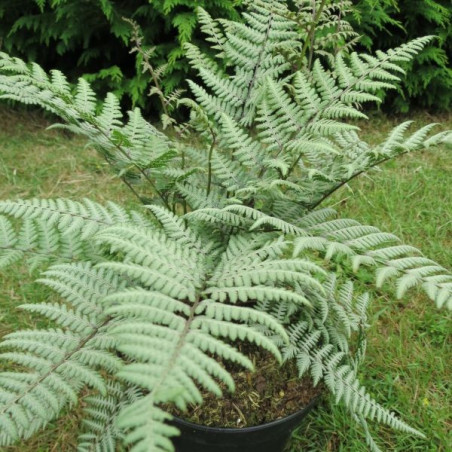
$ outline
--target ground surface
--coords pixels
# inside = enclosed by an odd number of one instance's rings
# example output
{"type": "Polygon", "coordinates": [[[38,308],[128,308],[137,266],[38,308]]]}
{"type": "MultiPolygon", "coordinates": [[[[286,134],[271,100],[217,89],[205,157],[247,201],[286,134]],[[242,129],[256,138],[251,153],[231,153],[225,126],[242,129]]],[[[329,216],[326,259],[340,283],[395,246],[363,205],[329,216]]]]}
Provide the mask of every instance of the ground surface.
{"type": "MultiPolygon", "coordinates": [[[[450,409],[452,402],[450,387],[452,358],[450,344],[451,316],[442,311],[437,311],[426,297],[412,293],[399,302],[389,294],[376,294],[369,340],[366,369],[361,374],[362,381],[383,405],[401,414],[404,420],[425,433],[427,440],[414,439],[384,428],[379,428],[381,449],[395,451],[447,451],[452,443],[450,409]]],[[[420,248],[430,257],[447,267],[452,267],[452,151],[442,147],[419,154],[409,155],[385,165],[383,173],[376,173],[369,177],[361,177],[335,195],[329,202],[345,217],[352,217],[364,223],[377,225],[383,230],[395,233],[408,243],[420,248]]],[[[70,197],[74,199],[89,197],[98,201],[111,200],[132,203],[133,199],[125,188],[109,174],[108,170],[92,151],[85,149],[83,139],[69,137],[56,131],[45,131],[46,121],[36,114],[19,113],[1,107],[0,112],[0,199],[20,197],[70,197]]],[[[290,447],[290,451],[366,451],[360,432],[356,431],[345,411],[326,400],[309,418],[296,434],[290,447]]],[[[17,311],[15,306],[44,296],[41,287],[33,283],[26,270],[0,272],[0,336],[21,327],[33,327],[33,320],[17,311]]],[[[4,448],[2,452],[74,451],[76,447],[74,432],[78,424],[77,409],[54,424],[54,428],[16,447],[4,448]]],[[[376,116],[363,127],[370,140],[379,141],[389,129],[400,121],[376,116]]],[[[435,120],[452,129],[452,116],[432,117],[422,114],[417,117],[418,125],[435,120]]]]}

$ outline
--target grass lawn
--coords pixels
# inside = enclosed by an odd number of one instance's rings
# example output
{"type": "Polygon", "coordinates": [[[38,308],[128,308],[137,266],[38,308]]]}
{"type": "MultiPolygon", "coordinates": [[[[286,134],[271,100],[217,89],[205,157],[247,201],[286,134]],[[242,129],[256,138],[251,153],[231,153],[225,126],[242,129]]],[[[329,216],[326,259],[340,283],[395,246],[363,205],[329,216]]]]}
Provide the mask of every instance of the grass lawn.
{"type": "MultiPolygon", "coordinates": [[[[383,405],[402,415],[405,421],[424,432],[428,439],[422,441],[378,426],[382,450],[401,451],[448,451],[452,443],[451,396],[451,349],[450,345],[451,315],[435,309],[427,298],[412,291],[402,300],[396,300],[390,291],[383,294],[375,292],[366,366],[361,375],[363,382],[383,405]]],[[[412,154],[384,165],[384,172],[358,178],[327,201],[345,217],[352,217],[364,223],[373,224],[388,232],[394,232],[406,242],[420,248],[430,257],[449,268],[452,262],[452,154],[445,146],[416,154],[412,154]]],[[[109,173],[104,163],[85,144],[83,139],[71,137],[56,131],[45,131],[46,121],[36,114],[14,112],[2,106],[0,110],[0,198],[65,197],[76,199],[87,197],[97,201],[111,200],[133,205],[134,199],[127,189],[109,173]]],[[[367,451],[360,432],[355,429],[345,411],[326,399],[296,433],[289,451],[367,451]]],[[[35,283],[25,267],[0,272],[0,336],[19,328],[30,328],[40,323],[15,309],[18,305],[43,299],[53,295],[35,283]]],[[[16,447],[4,448],[3,452],[76,451],[76,430],[79,420],[79,407],[55,423],[54,427],[16,447]]],[[[362,127],[370,140],[378,141],[399,121],[376,116],[362,127]]],[[[444,127],[452,128],[452,115],[431,118],[424,114],[416,117],[418,125],[428,122],[442,122],[444,127]]]]}

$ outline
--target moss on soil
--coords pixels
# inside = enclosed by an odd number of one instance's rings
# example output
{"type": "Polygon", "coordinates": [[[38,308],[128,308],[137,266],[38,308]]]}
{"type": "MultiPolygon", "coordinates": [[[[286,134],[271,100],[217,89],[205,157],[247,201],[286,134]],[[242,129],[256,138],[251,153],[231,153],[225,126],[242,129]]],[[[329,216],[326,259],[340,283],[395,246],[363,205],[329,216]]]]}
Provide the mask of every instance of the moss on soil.
{"type": "Polygon", "coordinates": [[[255,351],[250,357],[255,365],[255,372],[234,368],[229,368],[236,385],[235,393],[231,393],[222,385],[223,395],[220,399],[208,392],[203,393],[204,401],[202,405],[191,406],[187,412],[172,412],[177,416],[194,423],[214,427],[240,428],[260,425],[292,414],[306,406],[313,398],[321,393],[321,386],[313,387],[311,377],[300,379],[294,362],[288,362],[281,366],[271,354],[255,351]]]}

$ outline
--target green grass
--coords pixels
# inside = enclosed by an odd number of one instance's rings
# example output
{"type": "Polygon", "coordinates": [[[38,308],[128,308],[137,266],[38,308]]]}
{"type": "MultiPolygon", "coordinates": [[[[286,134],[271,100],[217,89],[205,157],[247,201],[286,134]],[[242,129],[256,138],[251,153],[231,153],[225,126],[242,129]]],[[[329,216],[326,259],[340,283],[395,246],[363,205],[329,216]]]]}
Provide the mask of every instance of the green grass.
{"type": "MultiPolygon", "coordinates": [[[[390,291],[375,294],[366,366],[361,373],[362,381],[383,405],[401,414],[404,420],[425,433],[427,440],[414,438],[378,426],[372,430],[379,433],[382,450],[401,451],[447,451],[452,443],[450,409],[452,402],[450,387],[451,369],[451,350],[450,346],[451,316],[444,311],[438,311],[426,297],[412,292],[402,300],[396,300],[390,291]]],[[[449,149],[444,147],[417,154],[408,155],[383,167],[384,171],[358,178],[328,201],[345,217],[352,217],[398,235],[406,242],[420,248],[429,256],[449,268],[452,262],[452,157],[449,149]]],[[[91,150],[85,148],[83,139],[68,136],[56,131],[45,131],[46,122],[40,115],[14,112],[4,108],[0,110],[0,199],[22,197],[70,197],[76,200],[87,196],[100,202],[109,199],[129,204],[133,202],[133,197],[121,183],[110,175],[106,166],[91,150]]],[[[360,432],[352,423],[343,408],[334,406],[326,399],[296,433],[290,451],[367,451],[360,432]]],[[[17,305],[53,296],[35,283],[25,267],[0,273],[0,336],[18,328],[36,326],[36,320],[16,310],[17,305]]],[[[75,431],[79,423],[80,408],[58,420],[51,429],[15,447],[5,448],[1,452],[75,451],[75,431]]],[[[370,140],[378,141],[401,118],[390,120],[377,116],[364,129],[370,140]]],[[[420,115],[417,124],[437,121],[452,129],[452,115],[435,118],[420,115]]]]}

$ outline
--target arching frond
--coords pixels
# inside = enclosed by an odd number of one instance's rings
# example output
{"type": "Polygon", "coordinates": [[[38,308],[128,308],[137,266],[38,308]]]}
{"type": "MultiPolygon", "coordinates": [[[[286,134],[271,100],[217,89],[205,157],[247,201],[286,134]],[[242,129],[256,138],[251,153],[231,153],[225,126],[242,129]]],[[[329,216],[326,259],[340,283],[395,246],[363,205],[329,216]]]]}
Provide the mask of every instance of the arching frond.
{"type": "Polygon", "coordinates": [[[420,286],[429,297],[440,308],[444,306],[452,310],[452,275],[443,267],[433,261],[422,256],[421,252],[412,246],[400,245],[398,238],[392,234],[381,232],[378,228],[360,225],[356,220],[336,220],[322,221],[322,216],[318,216],[320,221],[316,224],[311,222],[307,228],[311,236],[296,238],[294,242],[294,256],[302,254],[304,250],[311,249],[321,252],[327,261],[337,255],[345,255],[356,273],[361,265],[372,267],[376,267],[376,287],[381,287],[385,281],[392,278],[396,280],[397,294],[399,298],[403,297],[409,288],[420,286]]]}
{"type": "Polygon", "coordinates": [[[73,308],[45,303],[26,305],[22,308],[32,312],[38,312],[56,321],[60,328],[56,329],[29,331],[20,331],[8,334],[1,343],[2,352],[1,359],[19,365],[29,371],[5,371],[0,373],[0,444],[5,445],[10,444],[20,438],[27,438],[56,417],[62,409],[77,402],[77,397],[82,387],[86,385],[96,389],[101,393],[106,394],[106,383],[101,372],[117,372],[121,367],[122,363],[110,350],[112,343],[106,334],[109,320],[100,307],[101,300],[105,295],[119,289],[121,285],[116,276],[102,270],[96,270],[89,264],[67,264],[54,267],[43,281],[51,285],[63,294],[67,294],[64,281],[59,282],[59,276],[65,277],[70,275],[73,280],[70,286],[71,296],[74,301],[73,308]],[[90,295],[80,300],[79,295],[81,293],[90,295]]]}
{"type": "Polygon", "coordinates": [[[61,260],[71,261],[86,258],[95,259],[99,257],[95,254],[90,242],[95,233],[105,227],[115,224],[138,222],[143,225],[150,224],[139,212],[128,212],[117,204],[109,202],[105,206],[86,199],[81,202],[77,202],[66,199],[33,199],[29,200],[0,201],[0,234],[0,265],[5,266],[26,257],[32,267],[61,260]],[[6,217],[10,217],[22,220],[22,225],[17,232],[6,217]]]}
{"type": "Polygon", "coordinates": [[[123,124],[119,102],[113,94],[108,94],[100,109],[100,114],[96,113],[98,104],[93,91],[85,79],[80,78],[73,95],[67,87],[64,75],[57,70],[51,71],[51,78],[36,64],[28,66],[23,62],[4,53],[0,53],[0,92],[2,98],[12,99],[28,104],[38,105],[62,118],[66,124],[60,126],[87,137],[90,143],[113,167],[117,175],[127,180],[132,179],[149,184],[154,196],[162,197],[154,182],[154,176],[145,171],[151,168],[158,174],[158,167],[174,158],[176,155],[169,139],[143,118],[138,108],[129,113],[129,120],[123,124]]]}
{"type": "MultiPolygon", "coordinates": [[[[353,333],[360,332],[360,337],[366,326],[366,312],[369,299],[367,295],[355,296],[352,282],[348,282],[343,285],[338,285],[334,277],[330,277],[327,282],[328,291],[326,297],[327,305],[317,305],[316,309],[331,309],[330,313],[323,316],[323,320],[308,311],[300,311],[300,320],[292,324],[289,328],[290,343],[285,347],[284,353],[285,359],[295,359],[301,376],[309,371],[315,383],[322,379],[335,397],[337,403],[341,401],[351,412],[360,417],[363,421],[375,419],[392,427],[408,433],[423,436],[420,432],[407,425],[391,412],[380,405],[367,393],[365,388],[358,381],[356,371],[357,361],[348,346],[348,341],[344,341],[344,334],[348,339],[353,333]]],[[[358,349],[364,345],[358,343],[358,349]]]]}

